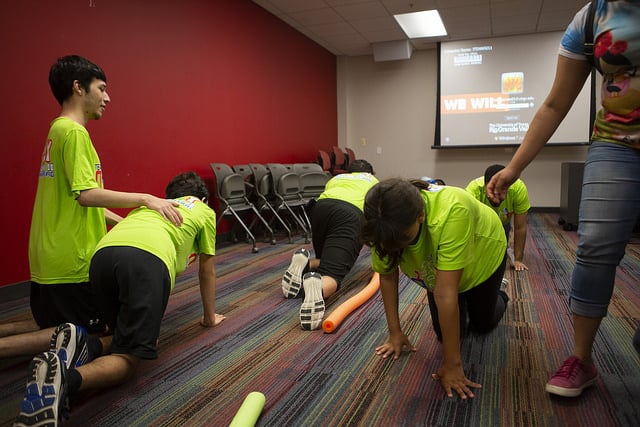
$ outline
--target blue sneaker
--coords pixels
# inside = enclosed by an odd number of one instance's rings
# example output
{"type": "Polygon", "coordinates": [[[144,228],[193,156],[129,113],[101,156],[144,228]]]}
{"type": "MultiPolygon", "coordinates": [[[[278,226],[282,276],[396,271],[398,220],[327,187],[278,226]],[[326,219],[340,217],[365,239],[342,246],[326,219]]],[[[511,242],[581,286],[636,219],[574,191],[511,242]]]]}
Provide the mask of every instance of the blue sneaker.
{"type": "Polygon", "coordinates": [[[84,328],[70,323],[65,323],[58,326],[52,335],[50,345],[50,351],[55,352],[65,364],[67,369],[76,368],[87,363],[91,360],[90,357],[87,344],[87,333],[84,328]]]}
{"type": "Polygon", "coordinates": [[[31,426],[57,426],[66,398],[66,385],[65,381],[66,371],[66,365],[56,353],[49,351],[35,356],[29,364],[29,376],[24,397],[14,427],[31,426]]]}

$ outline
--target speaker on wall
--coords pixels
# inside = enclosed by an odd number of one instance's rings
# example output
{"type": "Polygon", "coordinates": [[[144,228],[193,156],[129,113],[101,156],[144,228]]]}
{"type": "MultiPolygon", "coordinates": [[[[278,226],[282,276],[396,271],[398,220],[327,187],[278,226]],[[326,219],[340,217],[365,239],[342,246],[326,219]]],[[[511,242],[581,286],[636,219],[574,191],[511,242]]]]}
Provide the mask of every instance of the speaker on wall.
{"type": "Polygon", "coordinates": [[[372,45],[374,61],[379,62],[386,61],[410,59],[413,48],[409,40],[396,40],[398,41],[393,41],[374,43],[372,45]]]}

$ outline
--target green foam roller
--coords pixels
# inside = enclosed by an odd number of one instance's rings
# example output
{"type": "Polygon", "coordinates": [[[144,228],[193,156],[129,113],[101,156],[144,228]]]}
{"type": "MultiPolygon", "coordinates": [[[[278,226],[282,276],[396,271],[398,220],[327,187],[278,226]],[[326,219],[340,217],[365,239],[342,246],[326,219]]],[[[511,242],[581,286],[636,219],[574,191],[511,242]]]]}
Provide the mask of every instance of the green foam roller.
{"type": "Polygon", "coordinates": [[[257,392],[250,392],[247,396],[240,407],[230,424],[229,427],[251,427],[255,425],[264,407],[266,399],[263,393],[257,392]]]}

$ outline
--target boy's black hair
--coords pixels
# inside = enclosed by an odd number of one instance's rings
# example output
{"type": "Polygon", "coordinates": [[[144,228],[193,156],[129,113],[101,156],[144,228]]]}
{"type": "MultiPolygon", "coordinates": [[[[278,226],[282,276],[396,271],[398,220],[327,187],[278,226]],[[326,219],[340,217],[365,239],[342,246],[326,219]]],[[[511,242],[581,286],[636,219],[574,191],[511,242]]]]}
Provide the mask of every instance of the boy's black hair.
{"type": "Polygon", "coordinates": [[[95,79],[103,80],[106,84],[107,79],[105,73],[99,66],[84,58],[77,55],[69,55],[60,58],[51,66],[49,74],[49,84],[53,94],[60,105],[72,95],[73,91],[73,83],[76,79],[82,88],[88,92],[91,82],[95,79]]]}
{"type": "Polygon", "coordinates": [[[496,164],[489,166],[486,170],[484,176],[484,182],[485,184],[489,182],[494,175],[501,170],[505,168],[505,166],[500,164],[496,164]]]}
{"type": "Polygon", "coordinates": [[[165,192],[166,198],[173,199],[185,196],[193,196],[205,201],[209,198],[209,192],[207,187],[203,180],[193,171],[182,173],[173,178],[166,187],[165,192]]]}
{"type": "Polygon", "coordinates": [[[358,172],[363,172],[367,173],[374,174],[372,165],[367,161],[363,159],[357,159],[348,165],[348,171],[349,173],[358,172]]]}

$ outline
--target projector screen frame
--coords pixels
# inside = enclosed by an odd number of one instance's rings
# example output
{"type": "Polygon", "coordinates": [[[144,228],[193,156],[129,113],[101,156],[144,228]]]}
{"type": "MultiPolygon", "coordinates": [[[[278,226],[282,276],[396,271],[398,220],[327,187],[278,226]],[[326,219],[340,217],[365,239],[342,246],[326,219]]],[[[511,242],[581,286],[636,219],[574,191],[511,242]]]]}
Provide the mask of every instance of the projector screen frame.
{"type": "MultiPolygon", "coordinates": [[[[476,43],[486,43],[503,37],[494,37],[494,38],[463,40],[452,42],[437,42],[436,46],[437,52],[437,77],[436,100],[436,119],[433,146],[431,144],[431,149],[445,149],[492,148],[501,148],[518,147],[521,143],[506,143],[454,144],[452,145],[442,144],[441,126],[442,116],[441,106],[442,102],[442,44],[465,42],[471,44],[476,43]]],[[[587,137],[586,140],[566,142],[550,142],[545,145],[551,147],[584,146],[590,144],[590,138],[596,114],[596,72],[594,68],[588,78],[587,82],[589,90],[589,117],[586,126],[588,128],[586,132],[587,137]]],[[[543,98],[539,102],[534,111],[538,111],[537,110],[548,93],[545,93],[543,98]]],[[[554,70],[552,75],[555,75],[556,64],[555,60],[550,66],[554,70]]],[[[534,36],[537,34],[531,34],[528,36],[534,36]]]]}

